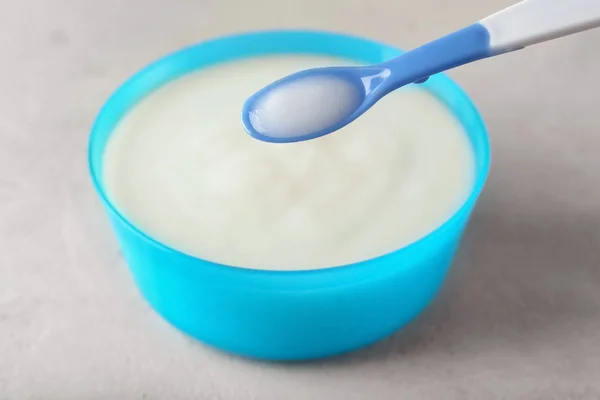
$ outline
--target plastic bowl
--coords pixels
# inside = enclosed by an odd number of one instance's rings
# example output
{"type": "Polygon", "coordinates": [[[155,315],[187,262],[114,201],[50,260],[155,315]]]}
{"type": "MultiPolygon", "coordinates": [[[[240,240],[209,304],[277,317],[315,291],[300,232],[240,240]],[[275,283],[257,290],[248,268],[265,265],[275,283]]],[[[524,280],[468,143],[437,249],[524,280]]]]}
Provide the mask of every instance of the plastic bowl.
{"type": "Polygon", "coordinates": [[[402,53],[398,49],[366,39],[341,34],[310,31],[283,31],[279,30],[235,35],[209,41],[181,50],[142,69],[117,90],[103,107],[92,129],[89,148],[89,164],[94,185],[107,211],[125,259],[142,294],[156,311],[177,328],[211,346],[247,357],[274,360],[299,360],[326,357],[366,346],[393,333],[420,313],[433,299],[445,278],[470,215],[487,177],[490,159],[488,138],[481,118],[473,104],[460,88],[444,75],[435,75],[422,86],[438,97],[461,122],[472,144],[475,157],[476,175],[472,192],[462,207],[443,225],[415,243],[389,254],[363,262],[326,269],[302,271],[263,271],[220,265],[184,254],[151,238],[120,213],[105,192],[102,179],[103,155],[108,138],[123,115],[151,91],[185,74],[215,64],[242,58],[278,53],[307,53],[344,57],[367,63],[378,63],[402,53]]]}

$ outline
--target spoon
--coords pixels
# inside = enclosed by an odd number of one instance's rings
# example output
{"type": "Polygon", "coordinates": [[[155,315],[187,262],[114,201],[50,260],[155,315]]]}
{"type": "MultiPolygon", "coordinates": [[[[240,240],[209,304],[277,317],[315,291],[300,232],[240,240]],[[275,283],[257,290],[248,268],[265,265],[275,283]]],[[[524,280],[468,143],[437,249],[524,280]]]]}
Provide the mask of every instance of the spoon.
{"type": "Polygon", "coordinates": [[[432,75],[467,63],[513,51],[535,44],[600,26],[600,0],[524,0],[478,22],[380,64],[367,66],[326,67],[304,70],[271,83],[247,99],[242,109],[242,122],[247,132],[255,138],[263,141],[282,143],[309,140],[332,133],[358,118],[384,96],[399,88],[412,83],[422,83],[432,75]]]}

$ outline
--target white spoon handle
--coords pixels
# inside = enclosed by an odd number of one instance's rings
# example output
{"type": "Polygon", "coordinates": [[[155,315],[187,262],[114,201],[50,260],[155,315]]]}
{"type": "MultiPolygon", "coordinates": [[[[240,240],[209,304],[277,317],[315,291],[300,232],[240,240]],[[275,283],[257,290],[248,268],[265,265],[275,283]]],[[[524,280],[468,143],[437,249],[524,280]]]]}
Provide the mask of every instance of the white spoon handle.
{"type": "Polygon", "coordinates": [[[480,23],[485,26],[490,35],[490,48],[494,51],[503,52],[517,49],[600,26],[600,0],[524,0],[516,4],[481,20],[480,23]]]}

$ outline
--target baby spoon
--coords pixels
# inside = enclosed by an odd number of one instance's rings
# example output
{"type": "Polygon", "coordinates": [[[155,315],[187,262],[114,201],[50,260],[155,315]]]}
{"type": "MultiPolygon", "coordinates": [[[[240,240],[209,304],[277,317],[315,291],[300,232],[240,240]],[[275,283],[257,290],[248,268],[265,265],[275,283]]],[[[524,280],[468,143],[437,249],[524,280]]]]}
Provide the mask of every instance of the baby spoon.
{"type": "Polygon", "coordinates": [[[282,143],[309,140],[331,133],[354,121],[384,96],[394,90],[406,85],[425,81],[429,76],[467,63],[513,51],[535,44],[600,26],[600,0],[524,0],[476,23],[377,65],[368,66],[328,67],[305,70],[280,79],[263,88],[246,100],[242,112],[242,122],[248,133],[259,140],[282,143]]]}

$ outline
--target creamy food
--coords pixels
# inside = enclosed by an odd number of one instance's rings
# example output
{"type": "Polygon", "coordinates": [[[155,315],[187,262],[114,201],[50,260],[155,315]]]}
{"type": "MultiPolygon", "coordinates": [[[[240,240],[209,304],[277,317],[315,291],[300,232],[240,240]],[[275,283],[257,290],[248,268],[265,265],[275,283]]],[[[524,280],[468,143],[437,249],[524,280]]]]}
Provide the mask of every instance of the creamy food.
{"type": "Polygon", "coordinates": [[[253,105],[253,109],[249,111],[249,118],[254,129],[265,136],[275,138],[296,138],[312,134],[330,128],[346,118],[354,112],[361,103],[362,96],[357,86],[351,82],[333,75],[312,75],[278,85],[258,97],[253,105]]]}
{"type": "Polygon", "coordinates": [[[462,205],[472,189],[474,174],[474,160],[470,143],[459,122],[435,97],[417,86],[402,89],[387,96],[360,118],[333,134],[314,140],[289,144],[264,143],[247,135],[240,123],[240,109],[247,97],[272,81],[302,69],[331,65],[344,65],[345,61],[326,57],[282,55],[237,61],[208,68],[178,79],[156,90],[132,109],[118,125],[109,140],[104,157],[103,180],[109,197],[120,211],[145,233],[166,245],[188,254],[212,261],[247,268],[289,270],[325,268],[360,261],[388,253],[417,240],[441,225],[462,205]]]}

